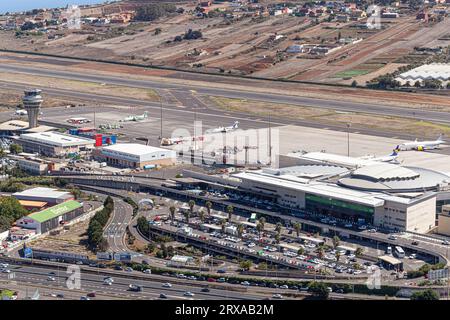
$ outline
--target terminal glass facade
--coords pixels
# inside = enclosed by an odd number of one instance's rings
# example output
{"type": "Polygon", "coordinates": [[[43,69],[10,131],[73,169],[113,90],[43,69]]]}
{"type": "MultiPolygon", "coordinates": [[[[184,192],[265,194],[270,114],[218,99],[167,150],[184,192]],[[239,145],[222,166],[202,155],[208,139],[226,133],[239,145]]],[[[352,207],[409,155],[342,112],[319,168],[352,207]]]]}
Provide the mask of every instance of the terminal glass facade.
{"type": "Polygon", "coordinates": [[[319,213],[336,217],[353,220],[362,219],[369,223],[373,223],[374,208],[355,203],[348,202],[341,200],[310,194],[305,194],[305,207],[307,211],[319,213]]]}

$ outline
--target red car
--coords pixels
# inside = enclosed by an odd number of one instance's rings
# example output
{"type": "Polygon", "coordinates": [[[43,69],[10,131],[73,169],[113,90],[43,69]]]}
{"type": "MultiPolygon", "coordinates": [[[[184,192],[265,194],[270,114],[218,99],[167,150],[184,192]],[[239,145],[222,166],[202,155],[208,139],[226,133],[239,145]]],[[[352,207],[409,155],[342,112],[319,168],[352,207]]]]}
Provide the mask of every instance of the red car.
{"type": "Polygon", "coordinates": [[[96,296],[95,292],[91,292],[87,294],[87,297],[95,297],[96,296]]]}
{"type": "Polygon", "coordinates": [[[208,278],[207,281],[210,282],[216,282],[216,279],[212,278],[208,278]]]}

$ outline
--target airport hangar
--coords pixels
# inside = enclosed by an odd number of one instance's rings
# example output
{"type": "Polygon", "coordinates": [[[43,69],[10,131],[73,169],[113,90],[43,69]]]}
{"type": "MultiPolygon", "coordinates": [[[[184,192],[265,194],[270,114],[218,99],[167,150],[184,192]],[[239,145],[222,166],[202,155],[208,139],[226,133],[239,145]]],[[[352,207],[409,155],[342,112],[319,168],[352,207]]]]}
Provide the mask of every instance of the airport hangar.
{"type": "Polygon", "coordinates": [[[318,152],[303,154],[295,153],[280,157],[280,169],[267,168],[260,170],[248,170],[227,176],[215,177],[191,173],[192,177],[231,186],[238,191],[272,198],[282,207],[288,209],[294,214],[301,211],[314,212],[355,221],[362,219],[378,227],[394,230],[427,233],[436,227],[437,205],[450,200],[450,177],[443,173],[423,168],[402,166],[397,164],[367,159],[355,158],[318,152]]]}

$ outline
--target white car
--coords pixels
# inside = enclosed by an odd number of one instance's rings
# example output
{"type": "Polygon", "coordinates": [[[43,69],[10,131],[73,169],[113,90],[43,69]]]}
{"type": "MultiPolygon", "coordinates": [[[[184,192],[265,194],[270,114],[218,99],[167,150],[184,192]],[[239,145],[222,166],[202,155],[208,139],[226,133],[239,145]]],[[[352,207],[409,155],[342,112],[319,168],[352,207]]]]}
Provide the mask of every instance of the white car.
{"type": "Polygon", "coordinates": [[[146,274],[151,274],[151,269],[146,269],[142,272],[146,274]]]}
{"type": "Polygon", "coordinates": [[[184,296],[192,297],[195,295],[191,292],[188,291],[184,293],[184,296]]]}
{"type": "Polygon", "coordinates": [[[280,294],[274,294],[272,297],[272,298],[277,299],[283,299],[283,296],[280,294]]]}
{"type": "Polygon", "coordinates": [[[49,281],[56,281],[55,277],[50,276],[46,279],[49,281]]]}
{"type": "Polygon", "coordinates": [[[251,284],[247,281],[243,281],[242,283],[241,281],[241,285],[248,286],[251,284]]]}
{"type": "Polygon", "coordinates": [[[8,268],[9,265],[6,263],[1,263],[0,266],[0,268],[8,268]]]}
{"type": "Polygon", "coordinates": [[[253,243],[249,243],[247,246],[250,248],[252,248],[256,246],[256,244],[252,242],[253,243]]]}
{"type": "Polygon", "coordinates": [[[11,270],[7,269],[3,269],[2,272],[5,273],[11,273],[11,270]]]}
{"type": "Polygon", "coordinates": [[[172,286],[173,285],[169,283],[165,283],[164,282],[163,287],[167,288],[171,288],[172,286]]]}

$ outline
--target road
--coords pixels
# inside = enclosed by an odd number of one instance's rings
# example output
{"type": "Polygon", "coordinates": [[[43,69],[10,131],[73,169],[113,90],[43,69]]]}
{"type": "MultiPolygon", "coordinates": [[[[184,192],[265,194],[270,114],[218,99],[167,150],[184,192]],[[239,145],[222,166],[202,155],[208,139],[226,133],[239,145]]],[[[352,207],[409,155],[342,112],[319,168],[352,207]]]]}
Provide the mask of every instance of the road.
{"type": "MultiPolygon", "coordinates": [[[[56,293],[70,289],[69,291],[78,292],[79,296],[85,295],[90,292],[94,292],[100,296],[107,298],[114,296],[118,298],[133,299],[158,299],[160,294],[164,293],[168,299],[185,300],[218,300],[222,299],[239,300],[241,299],[252,300],[262,299],[271,296],[271,290],[264,289],[262,293],[252,292],[246,292],[244,296],[242,292],[210,288],[210,292],[201,292],[202,287],[198,281],[194,285],[190,285],[188,281],[184,281],[183,284],[173,283],[171,288],[163,288],[163,283],[160,279],[156,280],[152,279],[152,275],[146,275],[145,280],[141,278],[137,279],[130,278],[126,276],[113,276],[114,281],[112,285],[106,285],[102,282],[105,277],[100,268],[98,274],[81,272],[80,277],[80,287],[71,289],[70,284],[76,282],[66,281],[71,274],[63,268],[53,267],[39,267],[20,265],[10,265],[11,274],[1,273],[0,276],[0,281],[5,282],[10,282],[14,285],[23,284],[29,284],[35,287],[51,288],[56,293]],[[143,292],[132,292],[128,290],[130,284],[143,285],[143,292]],[[194,297],[185,297],[184,294],[187,291],[194,293],[194,297]],[[49,281],[49,274],[54,271],[54,281],[49,281]],[[12,273],[14,276],[12,279],[8,278],[12,273]]],[[[201,282],[202,286],[207,286],[208,282],[201,282]]],[[[170,282],[170,278],[167,278],[167,282],[170,282]]]]}
{"type": "Polygon", "coordinates": [[[133,209],[132,206],[126,203],[119,199],[114,198],[114,209],[112,213],[109,221],[104,230],[104,235],[108,241],[109,246],[107,251],[116,252],[125,252],[129,251],[125,243],[125,238],[126,228],[129,224],[132,218],[133,209]]]}
{"type": "MultiPolygon", "coordinates": [[[[346,112],[360,112],[379,115],[392,116],[410,118],[418,118],[427,121],[443,123],[450,123],[450,113],[430,110],[414,109],[390,106],[374,103],[363,103],[344,101],[339,99],[331,100],[305,97],[282,94],[267,93],[234,89],[211,88],[198,85],[184,84],[177,84],[159,81],[149,80],[141,80],[102,75],[98,75],[71,71],[52,70],[22,65],[0,65],[0,72],[10,72],[52,77],[57,78],[102,83],[139,88],[163,89],[181,92],[188,95],[193,88],[199,95],[218,96],[230,98],[244,99],[312,107],[330,109],[346,112]]],[[[118,102],[129,99],[123,98],[109,97],[110,100],[118,102]]],[[[78,92],[72,95],[80,97],[84,95],[78,92]]]]}

